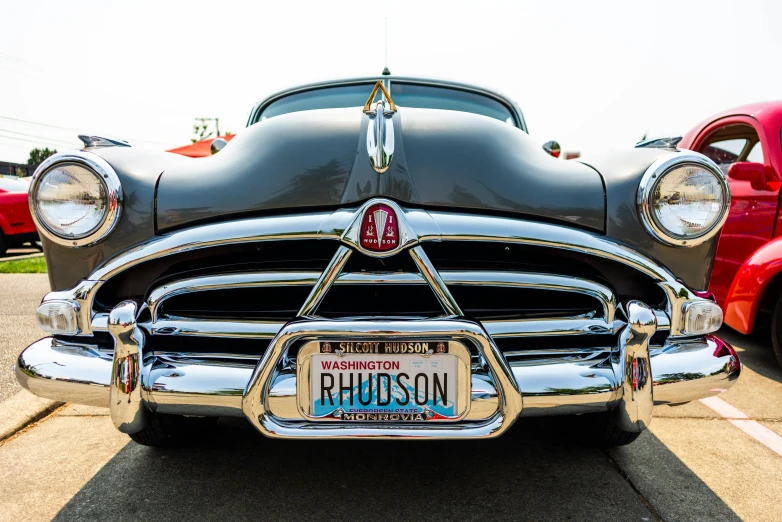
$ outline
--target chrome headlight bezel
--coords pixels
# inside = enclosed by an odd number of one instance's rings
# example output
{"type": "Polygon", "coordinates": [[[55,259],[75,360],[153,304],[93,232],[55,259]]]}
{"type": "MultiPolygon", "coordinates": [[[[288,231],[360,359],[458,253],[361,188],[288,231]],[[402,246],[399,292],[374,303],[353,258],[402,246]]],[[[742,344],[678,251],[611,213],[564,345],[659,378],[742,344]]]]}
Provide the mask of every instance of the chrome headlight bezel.
{"type": "Polygon", "coordinates": [[[718,166],[711,160],[702,154],[690,151],[671,152],[672,153],[657,160],[649,166],[642,177],[637,194],[637,204],[642,223],[651,236],[663,243],[671,246],[686,247],[693,247],[711,239],[718,233],[726,221],[730,207],[730,190],[725,176],[718,166]],[[658,224],[653,215],[653,200],[655,189],[661,180],[668,174],[674,170],[685,166],[692,166],[700,168],[710,173],[718,183],[724,194],[723,207],[719,216],[709,227],[697,235],[685,236],[675,234],[667,230],[658,224]]]}
{"type": "Polygon", "coordinates": [[[123,193],[119,177],[109,163],[97,155],[84,151],[70,151],[53,155],[40,164],[33,176],[28,197],[28,204],[31,215],[40,235],[57,244],[74,248],[90,246],[104,239],[115,227],[119,220],[122,210],[123,193]],[[107,211],[100,225],[85,236],[73,237],[65,237],[52,230],[40,214],[37,195],[40,182],[51,169],[61,164],[75,164],[92,172],[105,187],[107,196],[107,211]]]}

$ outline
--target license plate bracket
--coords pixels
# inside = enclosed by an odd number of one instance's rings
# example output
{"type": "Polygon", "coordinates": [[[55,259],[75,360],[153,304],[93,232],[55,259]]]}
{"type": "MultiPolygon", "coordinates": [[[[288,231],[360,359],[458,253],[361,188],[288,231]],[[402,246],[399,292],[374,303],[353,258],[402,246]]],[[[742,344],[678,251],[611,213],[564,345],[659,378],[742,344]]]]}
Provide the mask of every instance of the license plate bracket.
{"type": "Polygon", "coordinates": [[[463,342],[451,339],[413,339],[352,339],[348,341],[336,339],[321,339],[305,342],[300,348],[297,359],[297,402],[300,413],[311,421],[346,423],[411,423],[451,422],[463,419],[469,412],[471,394],[470,351],[463,342]]]}

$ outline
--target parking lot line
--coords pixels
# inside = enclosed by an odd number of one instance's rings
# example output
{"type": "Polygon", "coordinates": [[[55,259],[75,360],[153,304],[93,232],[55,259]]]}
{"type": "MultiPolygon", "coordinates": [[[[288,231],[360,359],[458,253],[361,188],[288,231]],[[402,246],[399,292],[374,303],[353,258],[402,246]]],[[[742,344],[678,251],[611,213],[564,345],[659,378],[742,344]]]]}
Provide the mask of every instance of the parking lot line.
{"type": "Polygon", "coordinates": [[[755,421],[738,409],[718,397],[717,396],[699,400],[704,404],[713,410],[729,422],[742,431],[770,449],[782,457],[782,438],[776,433],[755,421]]]}

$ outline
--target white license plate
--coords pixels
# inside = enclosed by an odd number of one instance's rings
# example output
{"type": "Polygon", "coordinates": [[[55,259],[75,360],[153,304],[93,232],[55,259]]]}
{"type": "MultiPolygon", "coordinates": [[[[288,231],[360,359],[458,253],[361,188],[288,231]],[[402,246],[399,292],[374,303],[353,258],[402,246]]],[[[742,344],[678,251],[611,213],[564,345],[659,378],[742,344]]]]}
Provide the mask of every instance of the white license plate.
{"type": "Polygon", "coordinates": [[[326,420],[400,422],[443,421],[456,420],[465,415],[469,394],[469,353],[461,343],[445,342],[350,341],[346,342],[319,342],[307,359],[308,389],[308,404],[302,405],[310,417],[326,420]]]}

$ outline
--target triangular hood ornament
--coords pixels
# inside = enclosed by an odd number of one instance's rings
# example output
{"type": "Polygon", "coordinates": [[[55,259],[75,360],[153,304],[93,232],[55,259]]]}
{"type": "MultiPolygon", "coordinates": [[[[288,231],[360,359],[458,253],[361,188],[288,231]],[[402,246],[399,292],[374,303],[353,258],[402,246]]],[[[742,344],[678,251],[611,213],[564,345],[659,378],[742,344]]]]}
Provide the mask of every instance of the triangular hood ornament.
{"type": "Polygon", "coordinates": [[[392,116],[398,111],[396,106],[381,80],[378,80],[373,89],[362,111],[369,116],[370,120],[367,132],[367,150],[370,163],[376,172],[381,173],[387,172],[393,158],[394,148],[394,128],[392,116]],[[381,91],[381,99],[373,105],[373,101],[378,91],[381,91]]]}

